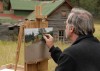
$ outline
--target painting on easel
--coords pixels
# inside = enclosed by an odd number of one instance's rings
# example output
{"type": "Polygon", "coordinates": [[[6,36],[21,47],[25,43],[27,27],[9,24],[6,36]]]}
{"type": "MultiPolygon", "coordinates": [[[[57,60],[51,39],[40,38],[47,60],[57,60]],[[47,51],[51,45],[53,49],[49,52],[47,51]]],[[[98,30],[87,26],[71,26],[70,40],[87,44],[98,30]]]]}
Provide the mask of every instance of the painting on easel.
{"type": "Polygon", "coordinates": [[[27,64],[36,63],[41,61],[45,59],[49,59],[50,57],[50,55],[48,47],[47,47],[44,38],[43,40],[43,35],[46,34],[51,34],[53,37],[53,28],[26,28],[28,29],[24,29],[25,41],[25,61],[27,64]]]}

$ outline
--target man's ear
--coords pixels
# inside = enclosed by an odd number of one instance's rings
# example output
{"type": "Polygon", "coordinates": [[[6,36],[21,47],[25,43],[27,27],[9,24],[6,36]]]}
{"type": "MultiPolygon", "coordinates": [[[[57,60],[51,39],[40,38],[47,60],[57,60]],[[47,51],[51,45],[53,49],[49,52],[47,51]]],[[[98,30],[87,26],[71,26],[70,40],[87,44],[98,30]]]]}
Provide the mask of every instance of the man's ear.
{"type": "Polygon", "coordinates": [[[74,26],[70,26],[70,32],[73,33],[74,31],[74,26]]]}

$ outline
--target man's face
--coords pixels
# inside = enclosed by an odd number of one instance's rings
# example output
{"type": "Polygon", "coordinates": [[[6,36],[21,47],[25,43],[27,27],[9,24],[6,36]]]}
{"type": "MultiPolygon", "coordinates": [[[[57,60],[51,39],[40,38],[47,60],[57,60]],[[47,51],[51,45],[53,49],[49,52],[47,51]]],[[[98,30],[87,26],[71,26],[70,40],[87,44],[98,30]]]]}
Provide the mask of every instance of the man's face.
{"type": "Polygon", "coordinates": [[[70,27],[68,23],[68,21],[66,21],[66,24],[65,35],[68,40],[70,37],[70,27]]]}
{"type": "Polygon", "coordinates": [[[67,39],[71,39],[69,38],[73,35],[74,31],[73,33],[74,29],[74,26],[73,25],[68,23],[68,19],[75,13],[70,13],[68,16],[67,20],[66,21],[66,25],[65,34],[67,39]]]}

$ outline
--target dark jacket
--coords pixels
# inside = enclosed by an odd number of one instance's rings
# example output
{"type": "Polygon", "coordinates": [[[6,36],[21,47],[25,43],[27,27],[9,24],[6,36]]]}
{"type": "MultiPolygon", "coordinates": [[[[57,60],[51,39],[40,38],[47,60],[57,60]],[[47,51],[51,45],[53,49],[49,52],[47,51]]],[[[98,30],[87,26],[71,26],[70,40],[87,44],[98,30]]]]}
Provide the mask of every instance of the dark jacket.
{"type": "Polygon", "coordinates": [[[58,65],[55,70],[56,71],[100,71],[100,42],[94,37],[89,35],[87,36],[82,36],[77,39],[68,49],[65,49],[62,53],[61,51],[58,47],[54,47],[54,46],[50,49],[51,55],[51,56],[53,59],[58,65]]]}

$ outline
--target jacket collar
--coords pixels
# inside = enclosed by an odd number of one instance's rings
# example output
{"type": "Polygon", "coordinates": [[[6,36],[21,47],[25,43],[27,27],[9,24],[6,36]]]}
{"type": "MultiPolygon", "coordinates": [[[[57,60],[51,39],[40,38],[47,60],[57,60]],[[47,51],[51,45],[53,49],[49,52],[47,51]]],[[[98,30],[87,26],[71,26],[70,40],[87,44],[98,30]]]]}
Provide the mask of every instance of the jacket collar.
{"type": "Polygon", "coordinates": [[[92,35],[80,35],[72,45],[76,44],[84,39],[88,38],[92,38],[90,39],[98,42],[100,41],[95,37],[92,35]]]}

